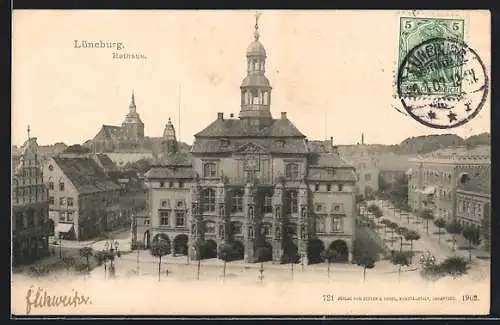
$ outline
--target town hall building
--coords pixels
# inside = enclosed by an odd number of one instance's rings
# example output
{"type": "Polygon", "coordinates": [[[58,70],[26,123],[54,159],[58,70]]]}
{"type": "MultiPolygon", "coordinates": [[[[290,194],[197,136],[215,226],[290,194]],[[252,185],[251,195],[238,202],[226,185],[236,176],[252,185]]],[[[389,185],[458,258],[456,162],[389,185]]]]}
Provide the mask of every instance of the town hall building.
{"type": "Polygon", "coordinates": [[[328,247],[338,253],[338,261],[351,262],[355,235],[355,213],[356,175],[353,167],[347,165],[340,157],[332,138],[326,141],[310,141],[295,126],[284,111],[276,119],[271,115],[272,87],[266,75],[266,51],[260,40],[258,26],[256,22],[253,41],[247,49],[247,74],[240,86],[241,98],[239,118],[227,117],[221,112],[212,123],[196,134],[190,153],[177,153],[175,146],[169,146],[171,153],[161,165],[153,166],[145,176],[149,189],[148,200],[148,211],[150,219],[137,235],[137,240],[144,241],[147,246],[156,240],[163,239],[171,242],[175,254],[188,254],[193,258],[220,257],[221,246],[229,245],[234,249],[236,257],[251,262],[270,260],[277,262],[296,262],[314,263],[322,261],[321,254],[328,247]],[[203,252],[199,252],[195,243],[204,243],[203,252]]]}

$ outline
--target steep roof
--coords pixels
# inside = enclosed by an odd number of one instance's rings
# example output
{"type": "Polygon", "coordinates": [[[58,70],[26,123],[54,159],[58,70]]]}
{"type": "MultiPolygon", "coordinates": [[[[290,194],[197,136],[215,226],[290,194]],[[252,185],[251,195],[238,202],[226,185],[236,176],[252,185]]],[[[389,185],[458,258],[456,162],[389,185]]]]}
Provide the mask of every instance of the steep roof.
{"type": "Polygon", "coordinates": [[[279,119],[273,119],[270,125],[262,129],[250,128],[245,125],[242,120],[236,119],[218,119],[213,122],[206,128],[195,135],[196,138],[205,137],[299,137],[304,138],[305,136],[295,127],[291,121],[286,118],[279,119]]]}
{"type": "Polygon", "coordinates": [[[326,181],[349,182],[356,182],[356,177],[353,169],[349,167],[345,168],[336,168],[332,170],[334,171],[329,171],[327,167],[319,166],[309,166],[308,171],[307,180],[312,181],[326,181]]]}
{"type": "Polygon", "coordinates": [[[70,180],[80,194],[90,193],[113,190],[118,190],[121,188],[108,177],[104,173],[93,159],[86,157],[53,157],[55,163],[60,167],[63,172],[70,180]]]}
{"type": "Polygon", "coordinates": [[[169,155],[166,160],[165,165],[178,166],[192,166],[191,160],[192,156],[190,153],[181,152],[177,152],[177,153],[169,155]]]}
{"type": "Polygon", "coordinates": [[[147,179],[195,179],[196,175],[195,171],[189,166],[156,166],[151,168],[148,172],[145,173],[144,177],[147,179]]]}
{"type": "Polygon", "coordinates": [[[117,137],[119,136],[121,131],[121,127],[119,126],[103,125],[101,129],[94,138],[95,139],[99,137],[103,137],[108,139],[112,139],[117,137]]]}
{"type": "Polygon", "coordinates": [[[111,171],[117,169],[117,167],[115,163],[111,160],[107,154],[104,154],[100,153],[95,155],[95,158],[100,166],[106,171],[111,171]]]}
{"type": "Polygon", "coordinates": [[[283,138],[279,139],[265,138],[230,138],[198,138],[194,143],[191,150],[192,153],[234,153],[244,149],[245,145],[251,145],[257,147],[262,151],[268,153],[300,154],[308,154],[307,145],[304,138],[283,138]]]}

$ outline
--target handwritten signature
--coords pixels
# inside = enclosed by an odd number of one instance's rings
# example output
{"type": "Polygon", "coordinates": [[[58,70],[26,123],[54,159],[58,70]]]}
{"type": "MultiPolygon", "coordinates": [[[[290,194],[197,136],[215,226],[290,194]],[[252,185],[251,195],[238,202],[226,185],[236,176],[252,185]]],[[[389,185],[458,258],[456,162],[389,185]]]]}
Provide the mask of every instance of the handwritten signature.
{"type": "Polygon", "coordinates": [[[29,315],[34,308],[52,307],[73,307],[75,308],[81,305],[85,305],[92,304],[91,297],[80,294],[78,290],[72,289],[73,294],[65,295],[49,295],[45,289],[39,287],[35,290],[32,285],[27,291],[26,298],[26,313],[29,315]]]}

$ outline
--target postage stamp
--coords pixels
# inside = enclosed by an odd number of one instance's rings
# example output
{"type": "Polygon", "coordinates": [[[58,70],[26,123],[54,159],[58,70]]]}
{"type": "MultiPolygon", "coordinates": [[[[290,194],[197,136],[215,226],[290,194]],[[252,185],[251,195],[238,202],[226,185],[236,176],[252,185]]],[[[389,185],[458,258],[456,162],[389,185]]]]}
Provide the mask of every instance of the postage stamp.
{"type": "Polygon", "coordinates": [[[457,19],[402,17],[400,21],[397,89],[398,95],[406,111],[419,122],[427,126],[440,129],[453,128],[464,124],[478,114],[487,95],[487,88],[488,80],[483,63],[477,54],[464,43],[464,19],[457,19]]]}
{"type": "Polygon", "coordinates": [[[401,11],[274,11],[260,12],[192,10],[116,11],[14,10],[13,25],[11,164],[11,260],[11,318],[59,318],[67,316],[111,315],[143,318],[153,315],[174,318],[270,318],[280,315],[324,319],[336,316],[429,315],[487,315],[490,309],[491,247],[491,131],[488,83],[491,66],[490,11],[469,10],[422,13],[426,20],[401,11]],[[450,128],[467,122],[467,126],[437,134],[436,128],[450,128]],[[365,32],[376,25],[385,31],[375,35],[365,32]],[[444,15],[458,19],[434,19],[444,15]]]}
{"type": "MultiPolygon", "coordinates": [[[[445,38],[464,42],[464,21],[461,19],[424,18],[408,17],[400,17],[399,42],[399,46],[398,67],[400,67],[404,59],[412,49],[419,45],[423,42],[433,38],[445,38]]],[[[441,90],[428,89],[434,94],[446,95],[451,93],[456,94],[460,94],[460,86],[450,86],[445,89],[441,90]]]]}

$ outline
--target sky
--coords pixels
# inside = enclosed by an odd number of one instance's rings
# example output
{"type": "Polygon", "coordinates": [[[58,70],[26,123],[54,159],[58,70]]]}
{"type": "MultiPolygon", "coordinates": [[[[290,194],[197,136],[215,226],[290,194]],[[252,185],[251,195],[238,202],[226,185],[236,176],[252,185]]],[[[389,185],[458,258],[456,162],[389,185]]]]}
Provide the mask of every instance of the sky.
{"type": "MultiPolygon", "coordinates": [[[[215,120],[218,112],[238,115],[240,108],[240,84],[246,74],[246,49],[253,39],[255,11],[52,11],[16,10],[13,15],[12,144],[20,145],[27,139],[27,124],[40,144],[64,143],[69,144],[81,143],[94,137],[103,125],[120,125],[125,118],[133,89],[138,112],[144,124],[146,136],[161,136],[169,116],[177,129],[178,140],[191,144],[195,134],[215,120]],[[75,48],[75,40],[123,42],[125,48],[118,53],[144,54],[147,58],[140,60],[113,59],[113,49],[75,48]]],[[[378,11],[262,11],[259,22],[260,40],[267,50],[266,73],[272,87],[271,112],[277,119],[284,110],[299,130],[313,140],[333,139],[336,144],[355,144],[364,132],[365,143],[396,144],[410,136],[451,133],[464,137],[490,131],[490,109],[489,98],[478,116],[463,126],[446,130],[432,129],[397,111],[404,109],[395,95],[395,74],[398,52],[399,18],[403,16],[464,18],[466,43],[478,53],[490,73],[490,19],[488,11],[448,11],[432,12],[378,11]]]]}

